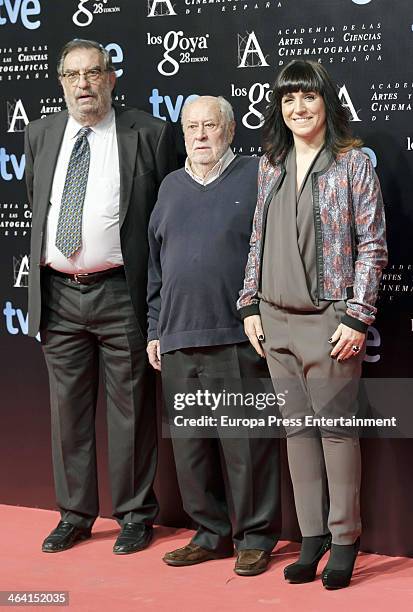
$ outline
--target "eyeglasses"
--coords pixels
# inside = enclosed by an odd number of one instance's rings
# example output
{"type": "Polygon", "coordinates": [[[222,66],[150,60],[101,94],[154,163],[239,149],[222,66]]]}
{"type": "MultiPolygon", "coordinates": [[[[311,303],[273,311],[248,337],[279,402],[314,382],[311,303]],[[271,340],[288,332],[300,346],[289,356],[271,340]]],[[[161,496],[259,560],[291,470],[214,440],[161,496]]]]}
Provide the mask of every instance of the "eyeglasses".
{"type": "Polygon", "coordinates": [[[68,71],[63,73],[62,76],[72,85],[77,84],[82,76],[90,83],[94,83],[99,81],[105,71],[100,68],[93,68],[84,72],[74,71],[68,71]]]}

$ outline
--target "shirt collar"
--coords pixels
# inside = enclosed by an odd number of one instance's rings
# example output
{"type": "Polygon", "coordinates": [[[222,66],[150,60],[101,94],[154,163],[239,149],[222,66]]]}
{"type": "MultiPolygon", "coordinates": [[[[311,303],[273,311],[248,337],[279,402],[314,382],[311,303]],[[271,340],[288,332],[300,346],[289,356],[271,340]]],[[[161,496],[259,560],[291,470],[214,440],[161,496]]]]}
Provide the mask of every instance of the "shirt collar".
{"type": "MultiPolygon", "coordinates": [[[[102,138],[106,137],[115,120],[115,112],[113,106],[102,120],[95,125],[90,128],[92,132],[96,134],[102,138]]],[[[78,134],[79,130],[84,127],[71,116],[69,115],[67,127],[67,133],[70,139],[74,139],[78,134]]]]}
{"type": "Polygon", "coordinates": [[[201,184],[205,185],[219,177],[234,159],[235,155],[229,146],[226,151],[213,167],[204,177],[200,177],[195,174],[192,169],[189,157],[186,158],[185,165],[185,169],[188,174],[196,181],[201,184]]]}

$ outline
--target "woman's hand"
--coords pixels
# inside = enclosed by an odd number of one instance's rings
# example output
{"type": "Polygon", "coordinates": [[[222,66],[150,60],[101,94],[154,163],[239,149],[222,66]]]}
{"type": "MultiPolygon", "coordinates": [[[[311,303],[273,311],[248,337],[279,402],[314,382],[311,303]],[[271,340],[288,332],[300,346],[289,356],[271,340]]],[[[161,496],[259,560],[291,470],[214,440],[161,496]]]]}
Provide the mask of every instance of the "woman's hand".
{"type": "Polygon", "coordinates": [[[264,335],[262,327],[260,315],[250,315],[244,319],[244,328],[245,332],[248,337],[250,342],[256,351],[261,357],[266,357],[260,343],[264,340],[264,335]]]}
{"type": "Polygon", "coordinates": [[[341,323],[337,328],[329,341],[331,343],[336,343],[330,354],[331,357],[336,358],[339,362],[358,355],[362,349],[366,338],[366,334],[353,329],[341,323]]]}

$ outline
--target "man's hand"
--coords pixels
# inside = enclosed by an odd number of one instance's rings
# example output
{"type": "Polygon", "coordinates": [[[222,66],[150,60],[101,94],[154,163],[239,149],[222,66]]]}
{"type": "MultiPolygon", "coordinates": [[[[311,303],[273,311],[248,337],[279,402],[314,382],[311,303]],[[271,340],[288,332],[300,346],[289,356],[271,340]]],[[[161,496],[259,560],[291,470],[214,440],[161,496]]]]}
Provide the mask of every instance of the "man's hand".
{"type": "Polygon", "coordinates": [[[261,343],[264,339],[264,335],[262,327],[260,315],[250,315],[244,319],[244,328],[245,332],[248,337],[250,342],[256,351],[261,357],[265,357],[264,351],[261,346],[261,343]]]}
{"type": "Polygon", "coordinates": [[[331,357],[336,358],[339,362],[355,356],[362,350],[366,338],[366,334],[353,329],[341,323],[338,327],[329,341],[331,343],[336,343],[330,354],[331,357]]]}
{"type": "Polygon", "coordinates": [[[150,365],[156,370],[161,371],[161,361],[160,348],[160,344],[159,340],[153,340],[148,342],[147,349],[146,348],[150,365]]]}

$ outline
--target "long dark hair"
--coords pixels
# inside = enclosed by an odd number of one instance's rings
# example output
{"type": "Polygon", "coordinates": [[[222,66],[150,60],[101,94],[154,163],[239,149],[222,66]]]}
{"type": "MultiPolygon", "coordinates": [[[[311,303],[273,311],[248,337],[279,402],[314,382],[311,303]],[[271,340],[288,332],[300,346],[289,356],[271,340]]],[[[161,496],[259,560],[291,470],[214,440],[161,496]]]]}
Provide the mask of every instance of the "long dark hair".
{"type": "Polygon", "coordinates": [[[322,96],[325,105],[326,121],[325,147],[335,156],[352,148],[362,146],[361,140],[353,137],[350,128],[348,112],[342,105],[330,76],[322,65],[313,61],[300,59],[292,61],[281,70],[274,83],[269,105],[265,111],[263,130],[264,150],[273,166],[277,159],[286,155],[293,143],[293,136],[291,131],[285,124],[282,116],[281,105],[282,98],[285,94],[299,91],[306,92],[314,91],[322,96]]]}

